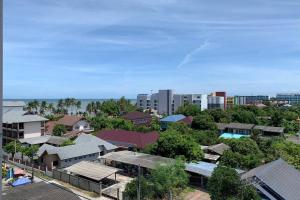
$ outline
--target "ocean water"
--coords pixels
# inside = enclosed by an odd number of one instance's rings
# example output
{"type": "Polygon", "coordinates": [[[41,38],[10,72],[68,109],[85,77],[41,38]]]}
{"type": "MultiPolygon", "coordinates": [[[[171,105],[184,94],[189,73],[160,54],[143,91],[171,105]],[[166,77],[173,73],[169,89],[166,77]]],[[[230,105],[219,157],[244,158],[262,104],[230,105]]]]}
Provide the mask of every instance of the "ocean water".
{"type": "MultiPolygon", "coordinates": [[[[53,103],[54,106],[56,106],[59,100],[60,99],[4,99],[5,102],[5,100],[10,101],[23,101],[27,104],[29,102],[34,100],[38,100],[39,102],[43,101],[46,101],[48,103],[53,103]]],[[[98,101],[102,102],[110,99],[76,99],[81,101],[81,108],[77,110],[83,112],[87,111],[86,110],[86,108],[88,104],[89,103],[93,101],[98,101]]],[[[129,99],[132,104],[136,104],[136,99],[129,99]]],[[[71,111],[69,110],[69,112],[73,112],[71,111]]],[[[114,99],[117,100],[119,99],[114,99]]]]}

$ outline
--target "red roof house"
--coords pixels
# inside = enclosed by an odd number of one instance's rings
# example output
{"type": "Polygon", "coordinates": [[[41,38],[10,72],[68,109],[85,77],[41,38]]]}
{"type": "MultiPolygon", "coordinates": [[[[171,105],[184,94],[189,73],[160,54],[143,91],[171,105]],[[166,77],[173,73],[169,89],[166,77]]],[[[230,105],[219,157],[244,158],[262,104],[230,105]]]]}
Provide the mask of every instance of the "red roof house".
{"type": "Polygon", "coordinates": [[[150,125],[152,120],[152,116],[150,114],[142,112],[135,111],[127,113],[123,117],[123,119],[132,121],[135,125],[150,125]]]}
{"type": "Polygon", "coordinates": [[[96,136],[113,144],[120,147],[137,147],[138,149],[142,149],[146,147],[146,146],[154,143],[158,140],[159,136],[160,135],[156,132],[152,132],[146,133],[132,131],[120,130],[102,130],[96,134],[96,136]]]}

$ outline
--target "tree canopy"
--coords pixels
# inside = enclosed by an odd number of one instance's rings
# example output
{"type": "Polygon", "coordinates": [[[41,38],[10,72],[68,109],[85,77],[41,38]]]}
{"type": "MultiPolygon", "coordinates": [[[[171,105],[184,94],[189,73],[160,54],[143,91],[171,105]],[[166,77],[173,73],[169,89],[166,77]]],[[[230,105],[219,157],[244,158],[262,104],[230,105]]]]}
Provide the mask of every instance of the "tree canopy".
{"type": "Polygon", "coordinates": [[[175,130],[167,130],[160,135],[160,137],[157,142],[149,146],[145,149],[145,152],[156,155],[172,158],[180,157],[184,157],[187,161],[191,161],[195,160],[200,161],[203,157],[203,153],[200,146],[190,135],[186,135],[179,132],[175,130]]]}
{"type": "Polygon", "coordinates": [[[210,194],[212,200],[259,200],[261,199],[254,188],[252,186],[246,185],[240,180],[240,176],[238,174],[234,169],[227,167],[219,165],[219,166],[215,168],[213,172],[211,177],[209,179],[208,186],[208,190],[210,194]]]}
{"type": "Polygon", "coordinates": [[[57,136],[61,136],[65,134],[67,131],[66,127],[65,126],[61,124],[58,124],[54,126],[53,131],[52,130],[53,135],[57,136]]]}
{"type": "MultiPolygon", "coordinates": [[[[176,162],[165,166],[160,166],[150,172],[150,174],[147,179],[142,176],[140,179],[141,193],[141,199],[165,199],[170,192],[174,194],[179,193],[187,186],[188,182],[188,174],[184,171],[185,167],[182,161],[177,160],[176,162]]],[[[126,189],[125,190],[124,195],[130,199],[137,199],[137,180],[133,180],[133,181],[126,185],[126,189]]]]}

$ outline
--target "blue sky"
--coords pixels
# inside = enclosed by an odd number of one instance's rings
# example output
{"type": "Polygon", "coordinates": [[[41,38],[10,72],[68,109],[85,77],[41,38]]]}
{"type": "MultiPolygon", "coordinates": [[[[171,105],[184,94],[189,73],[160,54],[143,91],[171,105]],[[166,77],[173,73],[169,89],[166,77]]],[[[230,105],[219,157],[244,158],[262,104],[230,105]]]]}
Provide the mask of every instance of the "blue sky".
{"type": "Polygon", "coordinates": [[[49,0],[4,0],[4,97],[9,98],[60,98],[64,97],[89,98],[116,98],[124,95],[129,98],[135,98],[137,93],[149,93],[158,89],[171,88],[180,93],[206,93],[218,90],[226,90],[230,95],[241,94],[268,94],[273,95],[279,92],[300,92],[300,0],[228,0],[224,1],[210,0],[64,0],[55,1],[49,0]]]}

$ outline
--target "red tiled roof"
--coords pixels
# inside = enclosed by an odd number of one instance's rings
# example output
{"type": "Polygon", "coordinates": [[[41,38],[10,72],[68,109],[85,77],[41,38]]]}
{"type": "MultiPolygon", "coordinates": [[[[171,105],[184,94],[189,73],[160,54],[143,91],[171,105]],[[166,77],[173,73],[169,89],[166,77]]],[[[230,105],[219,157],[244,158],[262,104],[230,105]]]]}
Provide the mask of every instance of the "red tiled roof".
{"type": "Polygon", "coordinates": [[[180,120],[180,122],[183,122],[189,125],[191,125],[193,121],[193,117],[192,116],[188,116],[188,117],[183,118],[185,119],[180,120]]]}
{"type": "Polygon", "coordinates": [[[46,121],[46,126],[45,124],[46,128],[45,132],[48,134],[52,134],[54,128],[57,123],[57,121],[48,121],[47,123],[46,121]]]}
{"type": "Polygon", "coordinates": [[[146,147],[147,145],[155,143],[158,139],[160,135],[156,132],[145,133],[132,131],[120,130],[102,130],[96,134],[96,136],[102,139],[112,143],[118,146],[124,146],[135,145],[137,148],[142,149],[146,147]]]}
{"type": "Polygon", "coordinates": [[[124,115],[123,118],[127,120],[132,120],[144,118],[152,118],[152,116],[150,114],[142,112],[134,111],[132,112],[130,112],[124,115]]]}
{"type": "Polygon", "coordinates": [[[81,116],[77,116],[65,115],[65,116],[58,120],[57,123],[57,124],[61,124],[67,126],[71,126],[75,125],[78,121],[82,120],[84,118],[81,116]]]}

